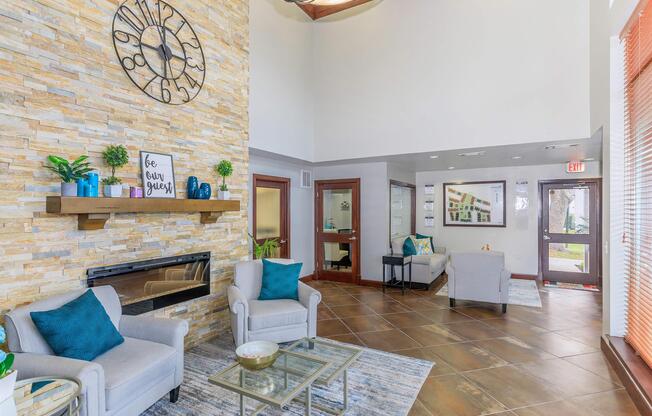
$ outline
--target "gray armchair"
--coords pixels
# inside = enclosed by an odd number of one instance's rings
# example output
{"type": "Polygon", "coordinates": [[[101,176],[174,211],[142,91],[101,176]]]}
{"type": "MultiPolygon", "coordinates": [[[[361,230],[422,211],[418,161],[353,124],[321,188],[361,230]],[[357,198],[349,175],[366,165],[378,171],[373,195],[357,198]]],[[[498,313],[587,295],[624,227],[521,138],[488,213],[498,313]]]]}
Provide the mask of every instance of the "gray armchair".
{"type": "Polygon", "coordinates": [[[504,253],[500,252],[477,251],[479,252],[452,252],[446,268],[448,279],[448,289],[451,307],[455,306],[456,299],[502,304],[502,312],[506,313],[509,296],[509,281],[512,275],[505,267],[504,253]]]}
{"type": "MultiPolygon", "coordinates": [[[[299,281],[299,301],[291,300],[258,300],[262,284],[263,265],[261,260],[238,263],[235,268],[234,284],[228,288],[228,297],[231,319],[231,325],[236,347],[250,341],[265,340],[279,343],[291,341],[307,337],[316,338],[317,320],[317,307],[321,300],[321,295],[318,291],[299,281]]],[[[292,260],[281,259],[272,260],[284,264],[296,263],[292,260]]]]}
{"type": "Polygon", "coordinates": [[[81,416],[128,416],[140,414],[169,392],[171,401],[177,401],[180,387],[183,380],[184,338],[188,331],[188,324],[182,320],[132,316],[123,316],[119,299],[114,289],[108,285],[91,289],[104,307],[111,320],[124,338],[124,343],[101,355],[91,362],[55,356],[47,343],[39,333],[30,316],[30,312],[56,309],[82,295],[84,290],[69,293],[53,297],[18,308],[6,315],[6,325],[9,349],[15,353],[15,365],[20,379],[44,376],[54,376],[75,378],[81,381],[82,397],[81,416]]]}

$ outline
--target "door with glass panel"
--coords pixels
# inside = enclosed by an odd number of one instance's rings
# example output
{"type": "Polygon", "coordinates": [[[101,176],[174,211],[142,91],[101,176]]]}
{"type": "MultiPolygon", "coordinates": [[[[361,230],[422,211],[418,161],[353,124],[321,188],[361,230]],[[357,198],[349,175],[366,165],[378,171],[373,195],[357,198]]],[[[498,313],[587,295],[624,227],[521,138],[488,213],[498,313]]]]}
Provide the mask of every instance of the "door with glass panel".
{"type": "Polygon", "coordinates": [[[558,282],[591,285],[598,285],[601,272],[600,267],[600,179],[587,179],[585,180],[564,180],[540,182],[541,213],[540,218],[540,268],[543,280],[558,282]]]}
{"type": "Polygon", "coordinates": [[[265,240],[277,240],[278,248],[271,257],[290,258],[290,179],[278,177],[253,174],[253,238],[260,244],[264,244],[265,240]]]}
{"type": "Polygon", "coordinates": [[[315,240],[316,278],[322,280],[329,280],[345,282],[358,283],[360,278],[360,196],[360,179],[344,179],[342,180],[315,181],[315,223],[316,229],[315,240]]]}

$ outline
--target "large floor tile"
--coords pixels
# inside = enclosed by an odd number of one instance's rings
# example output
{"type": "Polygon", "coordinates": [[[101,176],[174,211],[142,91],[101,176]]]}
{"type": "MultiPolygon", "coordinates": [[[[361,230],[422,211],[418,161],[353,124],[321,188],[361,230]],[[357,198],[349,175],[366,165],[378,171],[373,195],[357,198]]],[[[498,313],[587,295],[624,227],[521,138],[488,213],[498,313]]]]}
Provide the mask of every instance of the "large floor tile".
{"type": "Polygon", "coordinates": [[[456,372],[454,368],[449,365],[440,357],[436,354],[432,347],[428,347],[424,348],[419,348],[397,351],[398,354],[433,362],[434,364],[430,372],[429,377],[439,376],[453,374],[456,372]]]}
{"type": "Polygon", "coordinates": [[[366,306],[372,309],[375,313],[380,314],[386,314],[401,313],[410,312],[407,308],[398,302],[394,301],[387,301],[379,300],[377,301],[365,302],[366,306]]]}
{"type": "Polygon", "coordinates": [[[548,383],[522,369],[515,366],[505,366],[470,372],[463,374],[483,389],[489,394],[509,409],[534,405],[559,400],[563,398],[561,392],[555,389],[548,383]]]}
{"type": "Polygon", "coordinates": [[[408,312],[400,313],[383,314],[381,316],[395,326],[399,328],[404,328],[420,326],[432,324],[433,322],[429,319],[424,316],[413,311],[408,312]]]}
{"type": "Polygon", "coordinates": [[[468,322],[462,322],[447,324],[444,325],[452,331],[469,340],[478,340],[502,337],[504,337],[506,334],[480,321],[470,321],[468,322]]]}
{"type": "Polygon", "coordinates": [[[533,361],[552,359],[556,357],[539,349],[529,345],[515,337],[506,337],[476,341],[473,343],[480,347],[511,363],[519,363],[533,361]]]}
{"type": "Polygon", "coordinates": [[[430,346],[453,343],[465,341],[465,338],[453,332],[448,328],[438,325],[428,325],[416,327],[402,328],[402,331],[418,342],[422,346],[430,346]]]}
{"type": "Polygon", "coordinates": [[[441,360],[459,372],[489,368],[507,365],[508,362],[487,351],[476,346],[471,343],[459,343],[430,347],[429,350],[441,357],[441,360]]]}
{"type": "Polygon", "coordinates": [[[453,323],[458,322],[469,321],[473,318],[471,318],[452,309],[429,309],[425,310],[419,310],[418,313],[424,316],[430,320],[434,323],[453,323]]]}
{"type": "Polygon", "coordinates": [[[318,305],[317,318],[318,321],[332,319],[338,318],[337,317],[330,309],[330,308],[323,304],[318,305]]]}
{"type": "Polygon", "coordinates": [[[365,347],[364,343],[354,334],[350,333],[346,334],[344,334],[327,336],[326,338],[328,338],[337,341],[365,347]]]}
{"type": "Polygon", "coordinates": [[[581,407],[566,401],[559,401],[515,410],[513,411],[519,416],[550,416],[554,415],[561,416],[597,416],[595,412],[585,407],[581,407]]]}
{"type": "Polygon", "coordinates": [[[620,380],[616,373],[611,366],[603,353],[601,351],[597,352],[567,357],[563,358],[571,363],[599,376],[616,385],[620,386],[621,384],[620,380]]]}
{"type": "Polygon", "coordinates": [[[317,326],[317,336],[328,336],[335,335],[346,334],[351,332],[343,322],[339,319],[333,319],[327,320],[318,321],[317,326]]]}
{"type": "Polygon", "coordinates": [[[558,357],[564,357],[594,352],[598,351],[596,349],[584,344],[567,338],[553,332],[548,332],[537,334],[520,337],[525,342],[558,357]]]}
{"type": "Polygon", "coordinates": [[[353,316],[370,315],[374,315],[374,311],[362,304],[358,303],[358,304],[349,305],[335,306],[331,307],[331,309],[338,317],[343,318],[353,316]]]}
{"type": "Polygon", "coordinates": [[[338,295],[323,297],[322,301],[330,307],[335,306],[346,305],[350,305],[359,303],[359,300],[352,296],[348,294],[341,294],[343,295],[338,295]]]}
{"type": "Polygon", "coordinates": [[[394,326],[380,316],[376,315],[363,315],[361,316],[356,316],[343,318],[343,320],[347,326],[351,329],[351,331],[356,333],[363,332],[381,331],[394,329],[394,326]]]}
{"type": "Polygon", "coordinates": [[[549,360],[525,363],[518,365],[533,375],[548,383],[563,392],[564,397],[570,397],[617,389],[618,386],[592,373],[566,361],[561,359],[549,360]]]}
{"type": "Polygon", "coordinates": [[[468,380],[459,375],[449,375],[440,377],[428,378],[421,390],[419,394],[419,400],[427,410],[434,416],[473,416],[494,414],[507,409],[468,380]]]}
{"type": "Polygon", "coordinates": [[[360,333],[356,334],[368,347],[390,352],[401,350],[416,348],[420,346],[417,342],[398,330],[386,330],[388,331],[370,332],[360,333]]]}
{"type": "Polygon", "coordinates": [[[639,416],[639,413],[631,399],[624,389],[611,391],[588,395],[569,400],[580,406],[590,409],[600,416],[639,416]]]}

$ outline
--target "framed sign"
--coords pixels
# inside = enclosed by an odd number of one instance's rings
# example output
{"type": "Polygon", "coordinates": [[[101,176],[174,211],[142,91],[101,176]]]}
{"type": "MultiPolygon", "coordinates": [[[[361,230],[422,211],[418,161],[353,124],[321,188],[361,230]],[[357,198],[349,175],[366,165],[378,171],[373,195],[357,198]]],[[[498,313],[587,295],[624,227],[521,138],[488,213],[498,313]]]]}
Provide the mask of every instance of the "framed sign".
{"type": "Polygon", "coordinates": [[[146,198],[176,198],[176,193],[173,160],[172,155],[144,151],[140,151],[140,157],[143,187],[143,196],[146,198]]]}
{"type": "Polygon", "coordinates": [[[486,182],[443,183],[443,226],[506,227],[506,181],[490,181],[486,182]]]}

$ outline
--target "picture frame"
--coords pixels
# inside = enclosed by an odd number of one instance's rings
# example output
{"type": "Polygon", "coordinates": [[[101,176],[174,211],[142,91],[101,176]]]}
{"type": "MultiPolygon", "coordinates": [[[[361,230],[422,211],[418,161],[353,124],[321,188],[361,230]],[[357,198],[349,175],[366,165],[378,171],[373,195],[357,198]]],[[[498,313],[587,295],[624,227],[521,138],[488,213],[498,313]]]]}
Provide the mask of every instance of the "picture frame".
{"type": "Polygon", "coordinates": [[[443,226],[482,227],[506,227],[506,180],[490,181],[443,183],[443,226]]]}
{"type": "Polygon", "coordinates": [[[176,199],[176,190],[174,170],[173,157],[171,154],[166,154],[140,150],[140,161],[143,186],[143,198],[176,199]]]}

